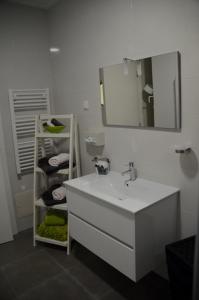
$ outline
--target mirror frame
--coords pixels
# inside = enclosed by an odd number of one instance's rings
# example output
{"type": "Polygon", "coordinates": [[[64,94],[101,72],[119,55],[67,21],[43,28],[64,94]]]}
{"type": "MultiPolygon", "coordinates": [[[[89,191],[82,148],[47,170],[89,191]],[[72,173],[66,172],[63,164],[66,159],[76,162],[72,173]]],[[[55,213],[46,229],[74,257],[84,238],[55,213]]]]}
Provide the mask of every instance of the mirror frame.
{"type": "MultiPolygon", "coordinates": [[[[135,59],[130,59],[136,61],[145,59],[150,58],[156,56],[167,54],[175,52],[177,53],[178,73],[179,82],[178,86],[179,100],[179,127],[174,128],[156,127],[145,126],[121,125],[113,125],[107,124],[106,111],[106,100],[104,88],[104,74],[103,67],[100,67],[99,70],[100,91],[100,104],[101,108],[103,125],[106,127],[125,128],[143,129],[148,130],[155,130],[176,132],[180,132],[181,131],[182,123],[182,112],[181,105],[182,107],[181,94],[181,56],[179,51],[173,51],[171,52],[163,53],[155,55],[148,57],[149,56],[135,59]]],[[[109,66],[104,66],[107,67],[109,66]]]]}

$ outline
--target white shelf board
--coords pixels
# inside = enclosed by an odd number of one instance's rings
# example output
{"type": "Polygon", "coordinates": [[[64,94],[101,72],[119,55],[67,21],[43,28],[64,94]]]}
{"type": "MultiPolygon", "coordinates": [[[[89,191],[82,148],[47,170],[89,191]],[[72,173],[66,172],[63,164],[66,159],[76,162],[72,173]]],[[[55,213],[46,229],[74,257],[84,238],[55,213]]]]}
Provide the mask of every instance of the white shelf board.
{"type": "Polygon", "coordinates": [[[48,238],[42,237],[37,234],[35,236],[35,240],[38,241],[48,243],[57,245],[65,247],[69,246],[68,245],[68,241],[60,241],[48,238]]]}
{"type": "Polygon", "coordinates": [[[40,167],[36,167],[35,170],[37,173],[41,173],[46,174],[40,167]]]}
{"type": "Polygon", "coordinates": [[[35,206],[40,207],[44,207],[60,210],[67,211],[68,206],[67,203],[57,204],[59,205],[46,206],[42,199],[41,198],[34,201],[35,205],[35,206]]]}
{"type": "MultiPolygon", "coordinates": [[[[68,175],[69,173],[69,168],[67,169],[61,169],[56,172],[58,174],[68,175]]],[[[72,168],[74,169],[71,171],[75,172],[76,170],[76,166],[72,168]]]]}
{"type": "Polygon", "coordinates": [[[66,133],[68,132],[64,133],[36,133],[35,136],[39,138],[68,138],[70,137],[70,133],[66,133]]]}

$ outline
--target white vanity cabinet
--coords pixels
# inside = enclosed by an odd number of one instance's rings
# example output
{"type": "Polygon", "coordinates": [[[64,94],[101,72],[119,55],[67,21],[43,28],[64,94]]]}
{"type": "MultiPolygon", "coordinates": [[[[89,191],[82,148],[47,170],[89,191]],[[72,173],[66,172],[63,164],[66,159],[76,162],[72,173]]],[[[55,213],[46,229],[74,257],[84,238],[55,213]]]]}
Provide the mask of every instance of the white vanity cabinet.
{"type": "Polygon", "coordinates": [[[76,240],[105,261],[134,281],[138,280],[152,270],[156,269],[164,259],[165,245],[177,239],[177,209],[178,189],[172,188],[168,195],[168,191],[164,198],[154,203],[144,203],[144,208],[142,196],[139,210],[139,201],[132,198],[123,198],[109,195],[106,197],[106,193],[98,193],[94,188],[90,189],[85,185],[81,185],[83,178],[89,176],[84,177],[66,182],[69,219],[69,246],[71,238],[76,240]]]}

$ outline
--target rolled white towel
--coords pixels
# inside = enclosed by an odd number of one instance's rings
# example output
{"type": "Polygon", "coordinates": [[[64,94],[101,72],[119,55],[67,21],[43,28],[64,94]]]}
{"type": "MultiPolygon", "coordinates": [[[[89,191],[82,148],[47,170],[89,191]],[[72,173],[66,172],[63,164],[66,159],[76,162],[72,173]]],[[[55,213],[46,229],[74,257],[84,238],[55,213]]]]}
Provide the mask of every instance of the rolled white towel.
{"type": "Polygon", "coordinates": [[[52,191],[52,193],[53,199],[58,201],[63,200],[66,196],[66,191],[65,187],[62,186],[52,191]]]}
{"type": "Polygon", "coordinates": [[[68,153],[60,153],[59,155],[51,157],[48,161],[49,165],[54,166],[58,166],[62,163],[64,163],[64,162],[69,160],[69,156],[70,157],[68,153]]]}
{"type": "Polygon", "coordinates": [[[105,169],[109,168],[108,167],[108,162],[106,161],[99,160],[97,163],[97,165],[104,168],[105,169]]]}
{"type": "Polygon", "coordinates": [[[53,127],[55,127],[55,125],[50,121],[48,121],[46,122],[48,126],[53,127]]]}

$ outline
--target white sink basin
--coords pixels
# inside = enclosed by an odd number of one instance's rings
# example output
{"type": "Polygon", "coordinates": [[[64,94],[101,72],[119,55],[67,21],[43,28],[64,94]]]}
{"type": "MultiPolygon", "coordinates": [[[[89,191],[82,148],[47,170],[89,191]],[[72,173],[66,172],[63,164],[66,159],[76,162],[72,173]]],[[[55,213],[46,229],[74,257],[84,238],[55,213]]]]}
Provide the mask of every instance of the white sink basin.
{"type": "Polygon", "coordinates": [[[130,211],[134,213],[151,205],[179,191],[179,189],[171,186],[165,185],[147,180],[138,177],[135,181],[130,182],[127,187],[124,183],[126,178],[119,173],[111,171],[108,175],[103,175],[91,174],[75,179],[64,182],[68,188],[73,188],[79,190],[124,209],[130,211]]]}

